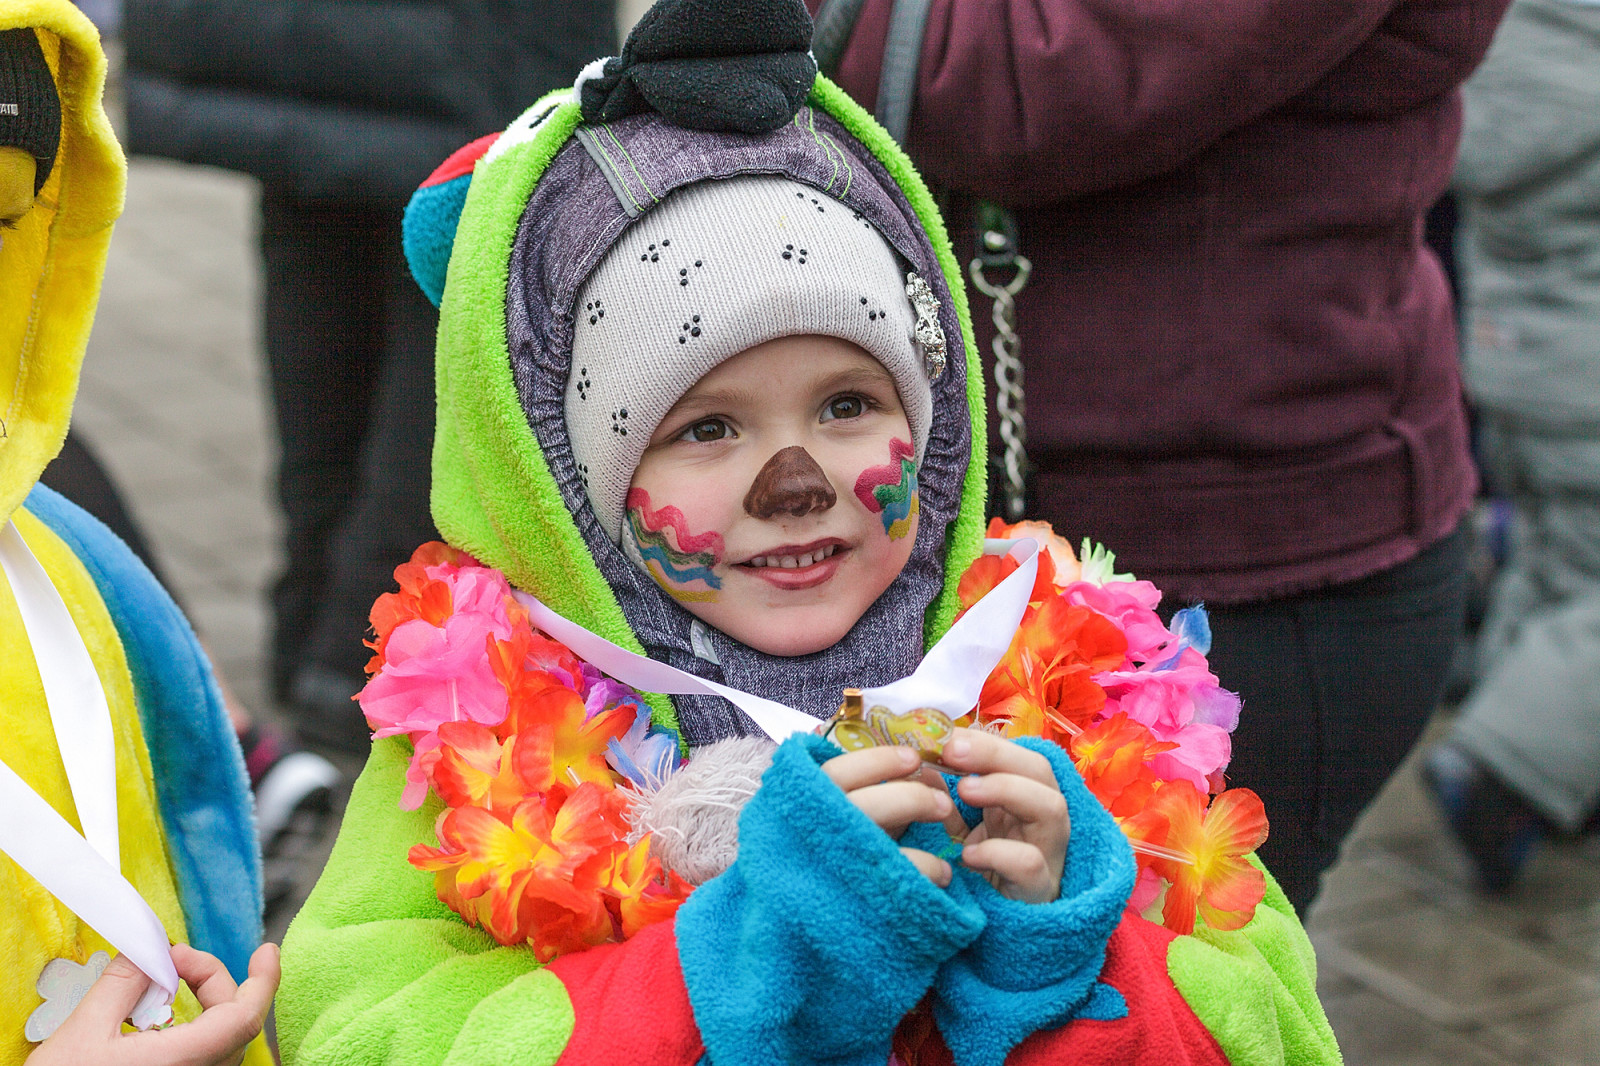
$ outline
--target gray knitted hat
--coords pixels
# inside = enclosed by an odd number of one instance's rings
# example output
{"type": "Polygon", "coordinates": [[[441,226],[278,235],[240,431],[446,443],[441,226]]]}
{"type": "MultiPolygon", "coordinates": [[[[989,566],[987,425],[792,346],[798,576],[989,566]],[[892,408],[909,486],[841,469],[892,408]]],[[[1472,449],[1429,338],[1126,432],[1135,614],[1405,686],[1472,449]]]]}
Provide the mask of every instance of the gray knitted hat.
{"type": "Polygon", "coordinates": [[[572,368],[565,395],[566,420],[575,460],[585,477],[590,505],[613,542],[619,541],[630,480],[657,426],[682,395],[722,361],[769,340],[790,335],[819,334],[850,340],[878,359],[891,374],[906,412],[919,458],[926,445],[932,402],[929,378],[942,370],[943,352],[925,352],[917,337],[917,309],[908,293],[907,274],[898,257],[869,221],[825,193],[785,177],[754,175],[700,182],[674,192],[625,233],[595,269],[576,298],[572,368]]]}

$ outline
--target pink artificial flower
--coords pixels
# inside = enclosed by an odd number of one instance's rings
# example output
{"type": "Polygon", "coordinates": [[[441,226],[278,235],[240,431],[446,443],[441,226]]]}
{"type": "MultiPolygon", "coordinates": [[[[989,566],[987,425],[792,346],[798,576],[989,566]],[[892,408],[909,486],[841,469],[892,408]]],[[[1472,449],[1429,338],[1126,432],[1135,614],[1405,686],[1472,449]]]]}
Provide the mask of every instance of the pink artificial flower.
{"type": "Polygon", "coordinates": [[[1177,638],[1166,628],[1155,611],[1161,599],[1161,593],[1150,581],[1111,581],[1102,585],[1081,581],[1066,586],[1061,593],[1072,603],[1084,606],[1110,618],[1123,633],[1128,643],[1128,660],[1131,665],[1143,666],[1159,661],[1162,651],[1175,646],[1177,638]]]}
{"type": "Polygon", "coordinates": [[[1136,882],[1128,903],[1128,909],[1141,914],[1154,902],[1165,886],[1165,881],[1153,870],[1144,865],[1144,861],[1141,857],[1136,882]]]}
{"type": "Polygon", "coordinates": [[[1177,748],[1153,757],[1150,764],[1152,771],[1163,780],[1187,780],[1203,794],[1212,792],[1211,776],[1225,768],[1231,760],[1231,736],[1219,727],[1196,723],[1192,723],[1162,738],[1179,744],[1177,748]]]}
{"type": "Polygon", "coordinates": [[[1121,711],[1149,728],[1158,740],[1177,743],[1180,748],[1152,759],[1151,768],[1164,779],[1186,779],[1203,791],[1209,791],[1208,777],[1226,766],[1231,758],[1230,730],[1238,724],[1239,697],[1222,689],[1204,656],[1193,648],[1184,648],[1175,662],[1156,668],[1107,672],[1094,677],[1107,690],[1106,715],[1121,711]]]}
{"type": "Polygon", "coordinates": [[[510,625],[498,626],[491,613],[476,611],[451,615],[440,628],[418,619],[400,624],[391,634],[385,650],[385,663],[357,697],[376,738],[407,733],[415,747],[403,808],[414,809],[426,793],[427,754],[437,745],[437,728],[446,721],[471,720],[487,726],[498,725],[507,716],[507,693],[491,669],[485,647],[490,636],[508,637],[510,625]]]}
{"type": "Polygon", "coordinates": [[[428,577],[445,581],[450,586],[454,616],[480,614],[494,627],[497,635],[503,638],[509,634],[511,626],[507,605],[511,602],[511,589],[506,578],[499,570],[482,566],[456,565],[446,563],[427,567],[428,577]]]}

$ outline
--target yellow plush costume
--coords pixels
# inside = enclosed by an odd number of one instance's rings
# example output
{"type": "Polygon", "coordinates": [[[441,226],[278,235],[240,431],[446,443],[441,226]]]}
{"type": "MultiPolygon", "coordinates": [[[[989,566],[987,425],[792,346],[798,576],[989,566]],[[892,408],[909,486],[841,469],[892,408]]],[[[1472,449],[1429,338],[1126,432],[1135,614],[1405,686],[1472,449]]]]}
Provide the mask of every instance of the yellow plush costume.
{"type": "MultiPolygon", "coordinates": [[[[20,506],[65,438],[114,221],[122,209],[126,165],[100,102],[107,68],[95,27],[67,0],[0,0],[0,29],[34,28],[55,78],[62,105],[62,132],[55,164],[30,213],[0,237],[0,525],[12,519],[67,605],[98,670],[113,720],[122,871],[160,918],[173,941],[188,937],[124,646],[93,577],[63,539],[20,506]]],[[[40,1003],[34,983],[47,961],[61,956],[82,962],[95,950],[114,950],[4,854],[0,856],[0,1066],[23,1063],[34,1047],[22,1036],[26,1018],[40,1003]]],[[[49,717],[40,678],[11,588],[0,575],[0,758],[76,828],[79,822],[49,717]]],[[[173,1007],[179,1021],[196,1017],[200,1007],[185,987],[173,1007]]],[[[272,1059],[259,1039],[246,1061],[264,1066],[272,1059]]]]}

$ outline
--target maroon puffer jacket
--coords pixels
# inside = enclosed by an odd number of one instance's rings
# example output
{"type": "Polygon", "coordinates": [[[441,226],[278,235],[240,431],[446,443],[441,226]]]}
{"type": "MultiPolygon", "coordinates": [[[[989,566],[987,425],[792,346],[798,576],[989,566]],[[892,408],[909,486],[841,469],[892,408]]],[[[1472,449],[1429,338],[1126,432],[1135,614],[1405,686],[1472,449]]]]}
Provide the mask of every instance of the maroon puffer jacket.
{"type": "MultiPolygon", "coordinates": [[[[949,215],[959,256],[971,258],[970,193],[1012,205],[1035,276],[1018,303],[1027,375],[1028,426],[1041,512],[1069,537],[1092,536],[1117,551],[1119,562],[1184,600],[1247,601],[1364,576],[1407,560],[1457,525],[1473,493],[1450,296],[1439,265],[1421,241],[1422,215],[1448,181],[1461,124],[1457,87],[1483,55],[1508,0],[932,0],[909,139],[911,153],[931,183],[953,193],[949,215]]],[[[844,88],[872,107],[892,0],[867,0],[838,73],[844,88]]],[[[989,322],[976,295],[981,347],[988,352],[989,322]]]]}

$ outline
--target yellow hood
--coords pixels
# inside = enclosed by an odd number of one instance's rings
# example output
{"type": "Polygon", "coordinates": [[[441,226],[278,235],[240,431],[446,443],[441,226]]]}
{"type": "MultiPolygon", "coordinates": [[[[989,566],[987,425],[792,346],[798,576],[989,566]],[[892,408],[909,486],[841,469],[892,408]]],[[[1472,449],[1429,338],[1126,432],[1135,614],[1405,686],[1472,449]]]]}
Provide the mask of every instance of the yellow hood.
{"type": "Polygon", "coordinates": [[[63,129],[54,169],[38,195],[34,209],[0,239],[0,523],[9,518],[59,450],[65,436],[101,284],[112,227],[123,206],[126,164],[101,104],[107,65],[96,28],[69,0],[0,0],[0,29],[34,27],[55,76],[61,103],[63,129]]]}

